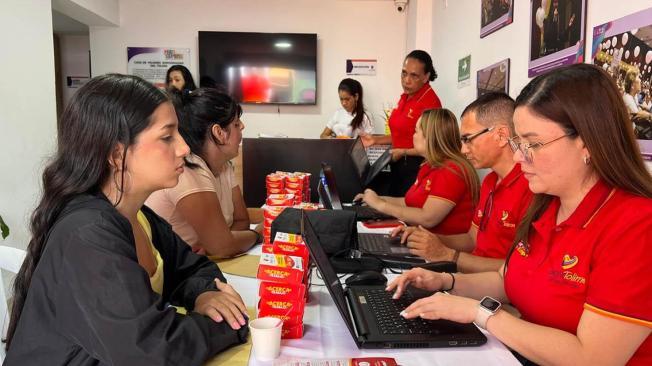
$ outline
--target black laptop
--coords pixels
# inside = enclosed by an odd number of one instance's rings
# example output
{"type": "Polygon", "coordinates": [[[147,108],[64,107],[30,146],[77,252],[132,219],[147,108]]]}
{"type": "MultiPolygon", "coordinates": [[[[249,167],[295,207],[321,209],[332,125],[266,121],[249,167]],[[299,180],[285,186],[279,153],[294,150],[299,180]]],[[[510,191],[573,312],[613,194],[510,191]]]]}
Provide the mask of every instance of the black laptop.
{"type": "Polygon", "coordinates": [[[301,230],[304,239],[330,294],[358,348],[421,348],[479,346],[488,340],[474,324],[462,324],[445,320],[426,320],[419,318],[408,320],[400,316],[400,312],[416,299],[430,295],[421,290],[409,289],[399,300],[393,300],[390,292],[386,292],[383,286],[351,286],[344,290],[308,218],[302,215],[301,230]]]}
{"type": "Polygon", "coordinates": [[[358,221],[393,219],[394,217],[385,214],[365,205],[343,205],[340,198],[334,173],[329,164],[322,162],[321,164],[320,179],[318,185],[318,193],[320,201],[324,208],[338,210],[348,210],[356,212],[358,221]]]}
{"type": "Polygon", "coordinates": [[[388,166],[391,161],[391,154],[389,148],[384,151],[373,164],[370,164],[367,152],[362,142],[361,138],[358,137],[352,146],[349,154],[359,176],[362,187],[366,188],[380,172],[388,166]]]}

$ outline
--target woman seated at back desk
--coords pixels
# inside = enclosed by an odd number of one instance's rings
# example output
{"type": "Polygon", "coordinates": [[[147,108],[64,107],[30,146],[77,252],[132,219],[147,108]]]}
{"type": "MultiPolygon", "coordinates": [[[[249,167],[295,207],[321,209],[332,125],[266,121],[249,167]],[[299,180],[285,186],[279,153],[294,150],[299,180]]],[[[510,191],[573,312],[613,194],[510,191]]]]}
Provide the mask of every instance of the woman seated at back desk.
{"type": "Polygon", "coordinates": [[[223,258],[241,254],[260,241],[261,235],[257,232],[249,229],[250,221],[241,191],[235,180],[234,171],[230,161],[237,156],[244,126],[240,119],[242,108],[227,95],[211,88],[201,88],[186,94],[175,93],[175,105],[179,121],[179,131],[189,146],[192,153],[186,158],[186,168],[180,178],[178,186],[154,192],[145,203],[171,224],[175,232],[179,235],[199,253],[223,258]]]}
{"type": "Polygon", "coordinates": [[[321,134],[319,138],[346,137],[355,138],[361,135],[369,134],[373,132],[373,126],[368,116],[365,111],[363,103],[363,90],[361,85],[357,80],[346,78],[341,81],[338,87],[338,92],[340,101],[342,108],[337,110],[321,134]]]}
{"type": "Polygon", "coordinates": [[[416,180],[404,197],[380,197],[373,190],[369,189],[355,197],[361,199],[371,207],[381,212],[395,217],[411,225],[420,225],[437,234],[450,235],[468,232],[473,214],[473,208],[478,197],[479,179],[474,169],[461,153],[461,142],[457,121],[453,113],[446,109],[434,109],[425,111],[417,124],[413,139],[415,150],[426,159],[419,171],[416,180]]]}

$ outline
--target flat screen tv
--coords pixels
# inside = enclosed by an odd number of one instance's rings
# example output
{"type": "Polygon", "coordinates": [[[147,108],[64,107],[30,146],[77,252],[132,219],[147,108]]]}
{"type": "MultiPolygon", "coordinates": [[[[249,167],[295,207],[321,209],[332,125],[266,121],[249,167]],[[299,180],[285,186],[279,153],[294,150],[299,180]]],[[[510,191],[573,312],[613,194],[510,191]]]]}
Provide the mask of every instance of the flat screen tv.
{"type": "Polygon", "coordinates": [[[238,101],[242,103],[265,104],[282,104],[315,105],[316,99],[317,34],[273,33],[227,32],[200,31],[198,35],[200,86],[223,88],[238,101]]]}

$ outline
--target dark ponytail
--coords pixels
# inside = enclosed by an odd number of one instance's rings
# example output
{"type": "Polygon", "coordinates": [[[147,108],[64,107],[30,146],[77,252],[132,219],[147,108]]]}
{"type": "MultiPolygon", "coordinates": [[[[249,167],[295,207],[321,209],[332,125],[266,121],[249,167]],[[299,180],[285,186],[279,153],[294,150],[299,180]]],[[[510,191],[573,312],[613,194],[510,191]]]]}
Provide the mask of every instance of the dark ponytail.
{"type": "MultiPolygon", "coordinates": [[[[217,145],[219,143],[211,132],[213,125],[218,124],[222,129],[226,130],[230,124],[242,115],[242,107],[237,103],[228,95],[216,89],[210,88],[200,88],[193,91],[186,91],[182,92],[174,91],[171,92],[172,98],[179,122],[179,132],[189,146],[192,153],[203,158],[203,150],[206,139],[210,137],[217,145]]],[[[193,167],[193,164],[187,162],[188,166],[193,167]]]]}
{"type": "Polygon", "coordinates": [[[94,78],[78,90],[64,111],[58,124],[57,147],[54,157],[45,169],[42,177],[43,195],[31,218],[30,227],[32,236],[28,245],[26,257],[15,279],[13,289],[13,305],[6,340],[6,348],[9,349],[26,300],[32,277],[47,243],[48,234],[67,203],[76,196],[87,193],[100,194],[102,185],[110,178],[111,172],[109,161],[118,142],[124,145],[122,174],[126,169],[124,155],[128,146],[133,144],[136,136],[149,125],[151,115],[158,106],[167,101],[166,96],[151,84],[137,77],[115,74],[109,74],[94,78]]]}
{"type": "Polygon", "coordinates": [[[349,78],[344,78],[340,83],[338,87],[338,91],[343,91],[348,93],[353,97],[358,96],[358,97],[354,111],[354,117],[352,120],[350,125],[353,132],[354,131],[361,127],[365,114],[363,99],[363,92],[362,85],[357,80],[349,78]]]}
{"type": "Polygon", "coordinates": [[[424,72],[429,74],[429,81],[434,81],[438,76],[434,67],[432,59],[430,55],[426,52],[422,50],[414,50],[408,54],[404,59],[411,58],[420,61],[424,66],[424,72]]]}

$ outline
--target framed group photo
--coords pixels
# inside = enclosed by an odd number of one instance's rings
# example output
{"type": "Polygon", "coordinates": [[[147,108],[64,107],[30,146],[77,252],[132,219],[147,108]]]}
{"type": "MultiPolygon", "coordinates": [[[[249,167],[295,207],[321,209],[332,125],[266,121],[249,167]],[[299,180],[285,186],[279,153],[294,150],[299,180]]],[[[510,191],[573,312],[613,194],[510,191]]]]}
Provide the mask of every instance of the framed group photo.
{"type": "Polygon", "coordinates": [[[544,73],[558,67],[583,62],[584,58],[585,27],[586,19],[586,0],[531,0],[530,23],[530,51],[528,69],[528,76],[533,77],[544,73]]]}
{"type": "Polygon", "coordinates": [[[633,127],[644,157],[648,160],[652,160],[652,45],[652,8],[651,8],[593,27],[592,58],[593,63],[603,68],[616,82],[632,120],[633,127]]]}
{"type": "Polygon", "coordinates": [[[480,39],[512,23],[513,21],[513,12],[514,0],[482,0],[481,5],[481,24],[480,39]]]}
{"type": "Polygon", "coordinates": [[[507,94],[509,93],[509,81],[510,59],[506,59],[479,70],[477,72],[477,97],[478,97],[491,92],[503,92],[507,94]]]}

